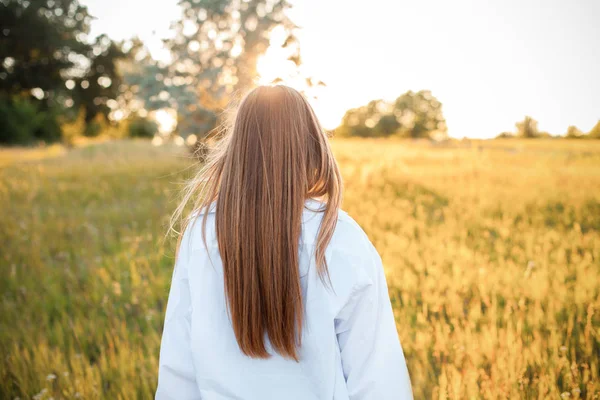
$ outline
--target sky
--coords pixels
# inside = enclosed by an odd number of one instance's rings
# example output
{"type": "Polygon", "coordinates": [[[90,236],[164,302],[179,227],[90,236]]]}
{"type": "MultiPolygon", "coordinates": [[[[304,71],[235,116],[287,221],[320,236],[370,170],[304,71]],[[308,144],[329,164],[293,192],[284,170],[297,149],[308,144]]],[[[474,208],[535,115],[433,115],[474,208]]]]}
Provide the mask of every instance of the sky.
{"type": "MultiPolygon", "coordinates": [[[[554,134],[564,134],[570,124],[588,132],[600,118],[600,23],[600,0],[501,0],[491,1],[469,0],[371,0],[367,2],[351,0],[291,0],[290,18],[301,27],[298,33],[305,70],[327,84],[313,105],[324,126],[330,129],[336,127],[347,109],[360,106],[374,99],[392,100],[408,90],[428,89],[442,103],[450,137],[491,138],[504,131],[514,131],[514,124],[528,114],[539,121],[539,128],[554,134]]],[[[161,37],[169,36],[169,24],[180,16],[176,0],[147,1],[139,0],[81,0],[97,19],[92,22],[92,35],[105,33],[117,40],[137,36],[144,40],[156,57],[161,57],[161,37]]],[[[263,62],[262,71],[276,69],[275,63],[263,62]]]]}

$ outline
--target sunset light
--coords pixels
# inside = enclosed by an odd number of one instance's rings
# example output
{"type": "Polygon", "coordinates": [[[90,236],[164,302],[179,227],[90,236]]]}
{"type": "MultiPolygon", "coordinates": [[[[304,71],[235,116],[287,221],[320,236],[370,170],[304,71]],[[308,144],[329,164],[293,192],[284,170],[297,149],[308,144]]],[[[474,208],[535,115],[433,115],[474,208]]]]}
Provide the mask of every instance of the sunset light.
{"type": "Polygon", "coordinates": [[[367,0],[0,0],[0,236],[3,240],[0,260],[0,399],[224,399],[481,400],[600,399],[600,0],[367,0]]]}
{"type": "MultiPolygon", "coordinates": [[[[300,28],[296,31],[302,50],[302,75],[310,74],[328,85],[319,91],[318,100],[311,100],[326,127],[333,128],[338,125],[347,109],[364,105],[374,99],[392,100],[408,90],[429,89],[443,104],[449,135],[456,137],[490,137],[514,128],[514,122],[526,115],[534,115],[543,129],[554,134],[563,134],[572,123],[588,131],[600,117],[600,89],[600,80],[591,78],[600,62],[600,55],[591,40],[600,36],[593,15],[600,15],[600,3],[587,0],[577,6],[555,0],[542,7],[513,0],[497,3],[494,8],[472,0],[413,2],[374,0],[366,8],[353,1],[332,0],[325,2],[293,0],[289,15],[300,28]]],[[[92,25],[92,34],[107,32],[116,38],[141,36],[157,57],[163,57],[161,37],[169,37],[169,24],[177,15],[177,1],[163,1],[160,6],[148,7],[140,0],[126,1],[127,7],[143,6],[145,15],[134,25],[119,20],[130,14],[109,11],[122,7],[123,2],[116,0],[84,0],[97,19],[92,25]]],[[[258,84],[271,84],[276,77],[283,83],[299,89],[304,88],[303,77],[290,75],[293,66],[280,46],[283,39],[280,30],[276,29],[271,34],[271,47],[258,60],[258,84]]]]}
{"type": "Polygon", "coordinates": [[[159,133],[164,134],[170,133],[174,130],[177,125],[177,116],[175,111],[171,109],[161,109],[151,113],[151,117],[155,120],[158,125],[158,129],[159,133]]]}

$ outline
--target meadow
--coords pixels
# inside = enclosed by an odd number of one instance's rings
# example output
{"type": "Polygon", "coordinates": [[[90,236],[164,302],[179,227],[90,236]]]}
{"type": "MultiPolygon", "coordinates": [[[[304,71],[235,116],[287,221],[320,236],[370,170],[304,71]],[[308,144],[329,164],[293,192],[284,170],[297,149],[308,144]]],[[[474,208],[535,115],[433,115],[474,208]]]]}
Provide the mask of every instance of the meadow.
{"type": "MultiPolygon", "coordinates": [[[[343,207],[363,227],[382,256],[399,333],[411,375],[415,399],[597,399],[600,392],[600,142],[571,140],[509,140],[458,142],[448,145],[404,141],[333,139],[333,144],[346,184],[343,207]]],[[[0,150],[0,208],[4,210],[0,223],[0,399],[100,398],[115,399],[152,398],[155,387],[160,336],[173,262],[174,240],[164,240],[166,225],[183,179],[190,173],[192,162],[182,149],[170,146],[154,147],[144,141],[122,141],[65,150],[0,150]]]]}

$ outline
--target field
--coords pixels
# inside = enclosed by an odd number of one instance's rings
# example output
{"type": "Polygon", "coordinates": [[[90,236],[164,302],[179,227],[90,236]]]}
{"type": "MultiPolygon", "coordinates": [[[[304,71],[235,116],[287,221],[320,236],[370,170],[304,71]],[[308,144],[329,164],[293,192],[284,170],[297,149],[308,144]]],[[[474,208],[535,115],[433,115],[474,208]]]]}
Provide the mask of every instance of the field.
{"type": "MultiPolygon", "coordinates": [[[[600,143],[588,141],[515,141],[459,142],[451,146],[433,146],[427,143],[333,139],[346,184],[344,209],[361,224],[383,257],[400,338],[406,354],[416,399],[568,399],[600,398],[600,143]]],[[[191,164],[182,151],[172,147],[153,147],[147,142],[115,142],[63,151],[19,150],[0,150],[0,206],[4,211],[0,224],[0,399],[101,398],[116,399],[151,398],[154,392],[163,313],[173,265],[173,240],[164,240],[166,224],[183,178],[189,173],[191,164]]]]}

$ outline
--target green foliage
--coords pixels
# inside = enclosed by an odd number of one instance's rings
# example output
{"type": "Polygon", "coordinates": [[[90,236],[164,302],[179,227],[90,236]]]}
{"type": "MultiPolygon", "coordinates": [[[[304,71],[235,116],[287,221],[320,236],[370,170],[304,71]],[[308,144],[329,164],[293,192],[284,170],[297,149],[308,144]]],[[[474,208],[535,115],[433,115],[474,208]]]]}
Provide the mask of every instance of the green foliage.
{"type": "Polygon", "coordinates": [[[401,131],[407,136],[418,138],[437,136],[445,136],[447,131],[445,120],[442,113],[442,105],[436,98],[432,96],[430,91],[423,90],[415,93],[410,91],[399,97],[396,101],[394,107],[394,114],[401,124],[401,131]]]}
{"type": "Polygon", "coordinates": [[[374,128],[378,124],[379,120],[390,109],[389,105],[382,100],[372,100],[365,106],[353,109],[347,111],[342,120],[342,125],[335,131],[341,136],[350,136],[365,137],[382,136],[382,133],[374,128]]]}
{"type": "Polygon", "coordinates": [[[91,123],[86,124],[85,128],[83,131],[83,136],[90,137],[96,137],[100,135],[104,126],[102,125],[105,125],[96,121],[89,122],[91,123]]]}
{"type": "Polygon", "coordinates": [[[80,109],[76,116],[72,118],[65,118],[62,125],[62,133],[63,131],[62,139],[63,143],[68,146],[72,146],[74,144],[77,137],[81,136],[86,129],[85,116],[83,109],[80,109]]]}
{"type": "Polygon", "coordinates": [[[83,56],[90,46],[80,39],[89,31],[90,18],[86,7],[80,5],[78,0],[44,1],[4,0],[0,3],[0,25],[3,31],[0,37],[0,89],[1,93],[18,94],[24,90],[39,88],[45,92],[45,101],[50,101],[57,91],[65,91],[65,75],[73,68],[81,68],[75,61],[79,56],[83,56]]]}
{"type": "Polygon", "coordinates": [[[511,139],[516,137],[514,133],[510,132],[503,132],[496,136],[497,139],[511,139]]]}
{"type": "Polygon", "coordinates": [[[365,106],[349,110],[344,115],[341,126],[335,131],[341,136],[375,137],[397,135],[402,137],[439,139],[447,136],[447,129],[442,110],[442,105],[429,91],[423,90],[418,92],[408,91],[396,99],[392,104],[381,100],[373,100],[365,106]]]}
{"type": "Polygon", "coordinates": [[[402,126],[398,121],[396,115],[392,114],[383,114],[379,119],[377,123],[374,128],[375,131],[380,133],[383,136],[388,136],[393,134],[399,131],[402,126]]]}
{"type": "Polygon", "coordinates": [[[129,137],[136,138],[152,138],[157,133],[158,129],[157,124],[153,121],[147,118],[144,118],[137,116],[131,118],[128,122],[128,133],[129,137]]]}
{"type": "Polygon", "coordinates": [[[96,40],[89,48],[85,54],[90,63],[89,67],[84,75],[80,77],[73,77],[72,79],[75,84],[71,94],[75,104],[83,107],[86,123],[89,124],[99,115],[107,119],[111,110],[107,103],[118,97],[121,93],[120,87],[122,82],[121,74],[117,64],[128,57],[117,44],[113,42],[105,35],[101,35],[96,40]]]}
{"type": "Polygon", "coordinates": [[[517,130],[516,132],[516,136],[522,138],[528,139],[529,138],[536,138],[540,136],[540,133],[538,129],[538,122],[530,116],[525,116],[524,120],[516,123],[515,125],[517,130]]]}
{"type": "Polygon", "coordinates": [[[584,137],[583,133],[580,129],[575,126],[571,125],[572,126],[569,126],[565,135],[566,138],[573,139],[580,139],[584,137]]]}
{"type": "Polygon", "coordinates": [[[593,139],[600,139],[600,119],[596,124],[590,131],[587,135],[586,138],[593,139]]]}
{"type": "Polygon", "coordinates": [[[586,135],[578,128],[572,125],[568,127],[567,131],[564,136],[556,135],[551,135],[550,133],[538,130],[538,122],[530,116],[526,116],[522,121],[516,123],[516,133],[508,132],[503,132],[495,138],[513,138],[534,139],[545,138],[552,139],[565,138],[570,139],[593,138],[600,138],[600,122],[586,135]]]}
{"type": "Polygon", "coordinates": [[[517,138],[526,139],[553,138],[557,138],[557,136],[553,136],[549,133],[538,129],[538,122],[530,116],[525,116],[523,120],[518,122],[515,124],[516,132],[503,132],[499,134],[496,138],[502,139],[517,138]]]}
{"type": "Polygon", "coordinates": [[[299,45],[293,34],[294,25],[283,12],[290,6],[286,0],[255,0],[243,1],[221,0],[204,0],[196,1],[184,0],[180,2],[183,17],[174,24],[175,33],[173,38],[166,41],[166,46],[170,50],[173,62],[167,63],[155,62],[149,58],[147,51],[140,46],[136,46],[135,65],[130,65],[125,77],[128,84],[134,87],[138,98],[144,101],[144,107],[149,111],[167,107],[175,109],[179,116],[178,133],[184,137],[194,133],[201,138],[214,128],[217,121],[217,114],[221,112],[234,93],[242,93],[253,85],[257,75],[256,66],[257,60],[269,47],[269,33],[276,27],[282,28],[287,36],[284,46],[289,52],[290,60],[300,64],[299,45]]]}
{"type": "MultiPolygon", "coordinates": [[[[81,5],[78,0],[56,0],[43,1],[3,0],[0,4],[0,25],[2,29],[0,36],[0,95],[9,97],[26,95],[41,103],[40,110],[44,112],[74,105],[75,109],[84,108],[86,123],[91,122],[99,112],[106,117],[110,110],[107,103],[117,97],[120,80],[115,63],[124,56],[119,47],[105,36],[100,36],[95,43],[89,44],[86,37],[91,19],[86,7],[81,5]]],[[[4,142],[23,142],[23,131],[3,131],[4,142]]],[[[35,135],[43,140],[56,140],[56,128],[52,131],[35,135]]],[[[45,120],[50,129],[58,127],[58,120],[45,120]]],[[[58,115],[52,112],[44,114],[45,119],[58,115]]],[[[18,129],[17,125],[6,123],[5,127],[18,129]]]]}
{"type": "Polygon", "coordinates": [[[59,140],[61,136],[61,128],[57,120],[57,113],[52,110],[42,110],[42,104],[31,99],[16,96],[12,98],[7,98],[0,95],[0,144],[29,144],[39,141],[45,141],[50,142],[59,140]]]}

